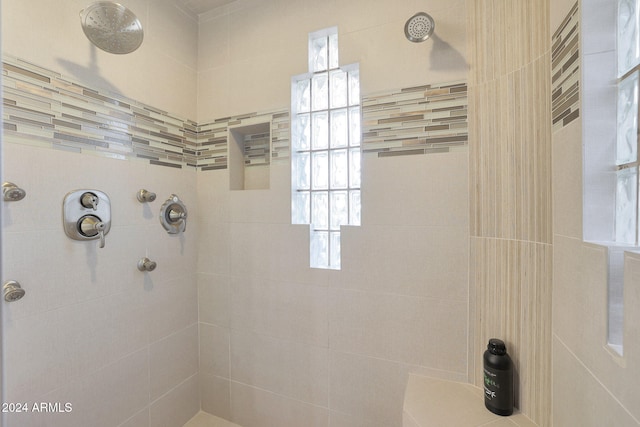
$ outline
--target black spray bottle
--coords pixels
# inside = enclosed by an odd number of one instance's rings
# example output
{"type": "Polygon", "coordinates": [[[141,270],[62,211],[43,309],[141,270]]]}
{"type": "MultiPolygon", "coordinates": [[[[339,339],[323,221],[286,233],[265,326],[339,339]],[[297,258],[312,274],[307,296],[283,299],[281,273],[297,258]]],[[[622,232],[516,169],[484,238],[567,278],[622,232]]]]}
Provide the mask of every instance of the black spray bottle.
{"type": "Polygon", "coordinates": [[[506,351],[505,343],[501,340],[492,338],[489,342],[483,358],[484,362],[484,383],[485,405],[488,410],[498,415],[507,416],[513,413],[514,400],[513,379],[513,369],[512,362],[506,351]]]}

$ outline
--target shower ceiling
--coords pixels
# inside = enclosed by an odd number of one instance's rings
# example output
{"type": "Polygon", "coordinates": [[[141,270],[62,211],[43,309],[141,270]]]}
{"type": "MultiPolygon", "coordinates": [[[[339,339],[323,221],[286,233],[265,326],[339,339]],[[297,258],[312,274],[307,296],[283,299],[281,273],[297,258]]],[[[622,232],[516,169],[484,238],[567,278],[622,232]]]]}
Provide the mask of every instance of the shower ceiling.
{"type": "Polygon", "coordinates": [[[229,4],[234,2],[236,0],[174,0],[176,4],[185,10],[195,15],[198,15],[224,5],[229,4]]]}

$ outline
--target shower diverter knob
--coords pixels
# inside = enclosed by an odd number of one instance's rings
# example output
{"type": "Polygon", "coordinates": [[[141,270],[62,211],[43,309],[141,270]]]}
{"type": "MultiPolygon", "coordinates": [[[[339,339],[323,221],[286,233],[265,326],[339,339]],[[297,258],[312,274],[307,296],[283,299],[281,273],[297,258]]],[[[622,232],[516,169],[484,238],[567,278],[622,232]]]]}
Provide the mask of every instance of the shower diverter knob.
{"type": "Polygon", "coordinates": [[[97,206],[99,201],[98,197],[94,194],[90,192],[85,192],[81,197],[80,202],[83,207],[93,209],[94,211],[97,210],[97,206]]]}
{"type": "Polygon", "coordinates": [[[84,240],[100,240],[99,248],[105,247],[105,237],[110,230],[111,224],[111,214],[109,197],[105,193],[95,190],[76,190],[67,194],[64,199],[63,206],[63,223],[65,232],[71,239],[83,241],[84,240]]]}

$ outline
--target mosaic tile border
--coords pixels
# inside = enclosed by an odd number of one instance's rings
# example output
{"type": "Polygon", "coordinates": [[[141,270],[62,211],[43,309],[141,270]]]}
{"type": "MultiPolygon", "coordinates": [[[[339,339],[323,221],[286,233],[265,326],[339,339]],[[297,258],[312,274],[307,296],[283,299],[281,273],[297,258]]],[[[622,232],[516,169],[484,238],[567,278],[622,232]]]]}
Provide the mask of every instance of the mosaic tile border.
{"type": "Polygon", "coordinates": [[[566,126],[580,116],[580,48],[579,36],[580,28],[578,3],[576,2],[552,37],[552,131],[554,132],[566,126]]]}
{"type": "MultiPolygon", "coordinates": [[[[229,128],[270,122],[271,152],[268,147],[268,134],[247,135],[245,165],[252,166],[288,162],[290,155],[290,116],[288,110],[247,114],[223,118],[200,124],[171,114],[120,95],[105,94],[66,78],[57,73],[19,59],[5,56],[3,60],[3,116],[4,136],[6,140],[75,152],[90,152],[116,158],[137,158],[155,165],[177,168],[190,167],[205,170],[227,169],[227,136],[229,128]]],[[[460,81],[451,83],[420,86],[364,97],[362,101],[363,130],[363,153],[377,153],[378,157],[445,152],[468,145],[467,83],[460,81]]]]}
{"type": "Polygon", "coordinates": [[[179,118],[157,109],[120,96],[106,95],[68,79],[56,73],[18,59],[4,57],[3,62],[3,113],[4,135],[9,141],[14,137],[28,142],[76,152],[89,150],[121,158],[134,157],[148,160],[152,164],[172,167],[197,166],[197,126],[195,122],[179,118]]]}
{"type": "Polygon", "coordinates": [[[106,95],[63,77],[59,74],[19,59],[3,57],[3,122],[5,139],[81,153],[89,151],[116,158],[136,158],[146,160],[151,164],[176,168],[193,167],[203,170],[227,168],[227,126],[271,122],[271,157],[263,134],[261,142],[253,141],[244,158],[248,165],[285,161],[289,158],[289,111],[247,114],[220,119],[210,123],[198,124],[191,120],[186,120],[120,95],[106,95]]]}
{"type": "Polygon", "coordinates": [[[362,145],[364,153],[377,153],[379,157],[446,152],[462,147],[466,147],[468,143],[468,87],[465,80],[447,83],[426,85],[388,92],[366,97],[362,100],[363,132],[363,140],[362,145]]]}

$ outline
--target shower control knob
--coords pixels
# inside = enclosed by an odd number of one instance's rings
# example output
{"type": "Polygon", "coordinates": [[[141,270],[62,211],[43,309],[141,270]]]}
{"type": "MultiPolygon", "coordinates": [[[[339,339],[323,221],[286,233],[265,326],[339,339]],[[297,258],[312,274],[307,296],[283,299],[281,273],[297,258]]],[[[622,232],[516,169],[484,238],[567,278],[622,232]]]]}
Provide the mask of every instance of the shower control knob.
{"type": "Polygon", "coordinates": [[[153,271],[157,267],[157,263],[155,261],[151,261],[149,258],[145,257],[141,259],[138,262],[137,266],[140,271],[153,271]]]}
{"type": "Polygon", "coordinates": [[[85,192],[81,197],[81,202],[82,206],[86,208],[90,208],[94,210],[97,210],[98,201],[98,197],[94,194],[89,192],[85,192]]]}
{"type": "Polygon", "coordinates": [[[79,220],[78,225],[79,231],[83,236],[88,237],[93,237],[97,236],[100,240],[99,248],[104,248],[105,244],[104,232],[106,228],[106,224],[105,224],[97,217],[93,215],[86,215],[79,220]]]}

